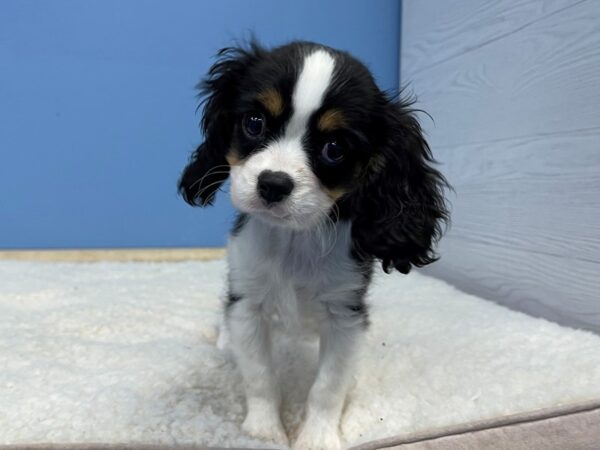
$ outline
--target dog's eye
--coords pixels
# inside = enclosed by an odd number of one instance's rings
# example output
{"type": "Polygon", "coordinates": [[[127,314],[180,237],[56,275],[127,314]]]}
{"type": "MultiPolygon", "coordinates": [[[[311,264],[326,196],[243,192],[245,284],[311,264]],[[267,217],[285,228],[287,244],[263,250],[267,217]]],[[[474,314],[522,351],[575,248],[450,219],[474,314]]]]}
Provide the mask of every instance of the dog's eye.
{"type": "Polygon", "coordinates": [[[326,143],[325,144],[321,152],[321,158],[326,164],[331,166],[336,165],[342,162],[344,158],[344,153],[345,151],[343,147],[335,141],[331,141],[326,143]]]}
{"type": "Polygon", "coordinates": [[[243,119],[243,127],[246,134],[250,137],[254,138],[259,137],[263,134],[265,126],[265,119],[262,113],[254,112],[245,115],[243,119]]]}

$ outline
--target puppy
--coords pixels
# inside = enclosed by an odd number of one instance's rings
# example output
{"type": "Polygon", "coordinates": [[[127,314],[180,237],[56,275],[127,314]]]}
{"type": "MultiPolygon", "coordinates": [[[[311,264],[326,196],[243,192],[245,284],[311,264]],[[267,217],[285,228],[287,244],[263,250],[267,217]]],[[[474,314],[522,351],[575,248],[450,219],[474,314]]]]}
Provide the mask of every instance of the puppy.
{"type": "Polygon", "coordinates": [[[365,298],[375,262],[380,261],[384,270],[408,273],[412,266],[420,267],[437,260],[433,250],[448,216],[444,196],[446,181],[434,167],[432,156],[408,101],[394,100],[381,91],[366,67],[348,53],[310,42],[294,42],[268,50],[253,42],[246,48],[223,48],[200,88],[205,100],[201,125],[205,140],[193,154],[179,181],[179,191],[187,202],[196,206],[211,206],[220,187],[229,176],[231,200],[239,212],[228,242],[228,293],[224,319],[235,359],[243,377],[248,411],[242,428],[253,436],[285,445],[289,442],[279,416],[280,394],[271,364],[270,338],[271,320],[278,317],[287,326],[314,327],[320,336],[319,368],[307,399],[304,421],[294,445],[298,449],[339,449],[338,425],[352,372],[352,359],[369,323],[365,298]]]}

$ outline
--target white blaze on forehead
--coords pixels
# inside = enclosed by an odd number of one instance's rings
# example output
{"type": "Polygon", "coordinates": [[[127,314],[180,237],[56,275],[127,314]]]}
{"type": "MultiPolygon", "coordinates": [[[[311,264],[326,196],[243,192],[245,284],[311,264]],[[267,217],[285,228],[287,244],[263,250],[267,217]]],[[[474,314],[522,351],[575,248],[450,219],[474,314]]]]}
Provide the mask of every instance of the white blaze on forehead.
{"type": "Polygon", "coordinates": [[[293,114],[286,130],[286,137],[291,138],[298,138],[303,135],[310,116],[321,106],[324,95],[331,82],[335,63],[334,59],[326,50],[318,50],[305,57],[302,69],[295,86],[292,98],[293,114]]]}

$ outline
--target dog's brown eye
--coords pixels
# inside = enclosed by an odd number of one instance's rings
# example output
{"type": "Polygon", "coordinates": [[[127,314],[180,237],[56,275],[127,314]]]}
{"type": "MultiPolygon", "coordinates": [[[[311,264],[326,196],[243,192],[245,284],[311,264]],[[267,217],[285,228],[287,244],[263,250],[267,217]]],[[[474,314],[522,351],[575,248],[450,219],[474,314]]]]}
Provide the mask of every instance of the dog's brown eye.
{"type": "Polygon", "coordinates": [[[326,164],[331,166],[336,165],[342,162],[344,158],[344,153],[345,151],[343,147],[335,141],[331,141],[326,143],[325,144],[321,152],[321,158],[326,164]]]}
{"type": "Polygon", "coordinates": [[[250,137],[254,138],[259,137],[263,134],[265,126],[265,119],[262,114],[257,112],[253,112],[245,115],[243,121],[243,127],[246,134],[250,137]]]}

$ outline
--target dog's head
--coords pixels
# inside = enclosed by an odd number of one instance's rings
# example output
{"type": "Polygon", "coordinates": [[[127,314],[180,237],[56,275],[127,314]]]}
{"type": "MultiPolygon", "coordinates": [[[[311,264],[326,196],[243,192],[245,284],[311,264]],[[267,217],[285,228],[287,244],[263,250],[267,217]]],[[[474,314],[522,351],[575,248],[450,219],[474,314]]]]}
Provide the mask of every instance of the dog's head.
{"type": "Polygon", "coordinates": [[[222,183],[231,175],[231,198],[235,207],[268,223],[293,229],[310,229],[329,219],[352,221],[353,250],[358,256],[379,258],[386,270],[394,268],[406,274],[412,265],[421,266],[436,260],[432,247],[441,233],[441,227],[447,216],[443,193],[446,181],[432,166],[432,157],[419,125],[409,108],[410,102],[393,101],[378,88],[367,68],[350,54],[313,43],[296,42],[268,51],[253,43],[247,48],[223,49],[200,87],[205,99],[202,122],[205,141],[194,153],[180,180],[179,191],[188,203],[199,206],[211,205],[222,183]]]}

